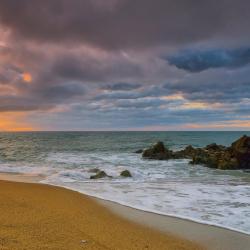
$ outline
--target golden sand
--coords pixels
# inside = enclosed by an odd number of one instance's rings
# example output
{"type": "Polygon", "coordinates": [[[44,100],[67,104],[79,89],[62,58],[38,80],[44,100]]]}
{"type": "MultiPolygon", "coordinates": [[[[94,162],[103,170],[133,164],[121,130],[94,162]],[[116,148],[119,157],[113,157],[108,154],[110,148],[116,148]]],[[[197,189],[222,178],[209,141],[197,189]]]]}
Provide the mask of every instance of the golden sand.
{"type": "Polygon", "coordinates": [[[31,184],[0,181],[0,249],[16,249],[20,250],[45,249],[75,250],[82,249],[112,249],[117,250],[150,249],[159,250],[163,249],[176,250],[197,250],[202,248],[191,242],[180,239],[174,236],[164,234],[128,221],[115,215],[107,209],[98,204],[90,198],[73,191],[61,188],[38,184],[31,184]]]}

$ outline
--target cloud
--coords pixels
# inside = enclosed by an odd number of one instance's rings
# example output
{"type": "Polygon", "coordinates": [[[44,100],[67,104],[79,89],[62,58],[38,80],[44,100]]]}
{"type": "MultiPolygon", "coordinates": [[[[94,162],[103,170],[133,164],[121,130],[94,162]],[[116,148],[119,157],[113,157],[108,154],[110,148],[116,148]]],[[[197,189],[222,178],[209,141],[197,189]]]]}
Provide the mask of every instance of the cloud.
{"type": "Polygon", "coordinates": [[[190,124],[217,123],[244,119],[249,112],[250,88],[249,80],[250,68],[249,29],[250,17],[248,13],[250,2],[245,0],[223,0],[219,1],[175,0],[109,0],[105,1],[93,0],[52,0],[21,0],[0,0],[0,115],[7,112],[24,114],[19,122],[23,124],[20,128],[28,127],[65,130],[70,129],[82,130],[87,129],[137,128],[184,127],[186,123],[190,124]]]}
{"type": "Polygon", "coordinates": [[[212,68],[236,68],[244,66],[250,63],[250,48],[239,48],[241,49],[227,50],[219,50],[221,49],[200,51],[201,50],[183,51],[176,55],[170,56],[166,59],[170,64],[176,66],[177,68],[192,72],[200,72],[212,68]]]}
{"type": "Polygon", "coordinates": [[[137,84],[129,83],[119,82],[121,83],[117,83],[110,85],[110,84],[103,87],[103,89],[107,90],[118,91],[128,91],[137,89],[141,87],[142,86],[141,84],[137,84]]]}
{"type": "Polygon", "coordinates": [[[41,88],[39,92],[39,94],[42,98],[46,100],[51,101],[53,100],[58,102],[62,101],[63,102],[70,98],[77,96],[83,96],[85,93],[84,87],[75,83],[68,83],[66,84],[60,85],[56,85],[48,86],[45,88],[41,88]]]}
{"type": "Polygon", "coordinates": [[[240,41],[246,39],[249,41],[249,34],[248,30],[250,18],[248,12],[250,5],[249,1],[245,0],[223,0],[219,1],[213,0],[202,0],[198,1],[194,0],[188,0],[184,1],[180,0],[107,0],[104,5],[97,0],[73,0],[69,1],[65,0],[32,0],[24,0],[20,1],[16,0],[1,0],[0,5],[0,20],[3,25],[11,29],[12,35],[38,42],[71,43],[83,43],[92,46],[110,50],[125,49],[136,49],[149,48],[153,46],[184,44],[200,41],[211,38],[215,36],[233,38],[240,41]],[[237,36],[240,32],[241,36],[237,36]]]}
{"type": "Polygon", "coordinates": [[[56,77],[67,79],[82,80],[92,82],[110,82],[118,81],[122,79],[127,79],[143,77],[144,73],[144,65],[138,62],[134,62],[127,59],[121,56],[112,54],[112,53],[101,56],[102,55],[89,55],[85,48],[82,51],[80,47],[77,54],[73,53],[66,54],[64,50],[52,60],[50,67],[50,72],[56,77]]]}

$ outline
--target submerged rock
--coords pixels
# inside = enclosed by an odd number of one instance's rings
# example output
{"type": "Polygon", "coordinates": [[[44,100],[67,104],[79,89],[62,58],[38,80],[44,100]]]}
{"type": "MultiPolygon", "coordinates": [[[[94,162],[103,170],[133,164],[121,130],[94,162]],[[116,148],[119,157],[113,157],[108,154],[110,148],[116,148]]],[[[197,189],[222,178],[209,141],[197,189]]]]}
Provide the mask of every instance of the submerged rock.
{"type": "Polygon", "coordinates": [[[120,175],[120,176],[125,177],[132,177],[132,174],[129,172],[131,171],[125,170],[121,172],[120,175]]]}
{"type": "Polygon", "coordinates": [[[141,149],[140,150],[136,150],[134,153],[139,154],[143,153],[143,150],[141,149]]]}
{"type": "Polygon", "coordinates": [[[95,175],[90,176],[90,179],[98,179],[108,177],[112,178],[110,177],[112,176],[108,176],[104,171],[100,171],[95,175]]]}
{"type": "Polygon", "coordinates": [[[142,154],[143,158],[160,160],[179,159],[191,159],[190,164],[196,165],[197,164],[204,165],[208,167],[220,169],[250,169],[250,137],[245,135],[236,141],[232,143],[231,147],[226,147],[222,145],[217,145],[216,143],[210,144],[203,148],[195,148],[190,145],[184,149],[179,151],[174,152],[166,148],[162,142],[159,142],[148,149],[144,150],[142,154]]]}

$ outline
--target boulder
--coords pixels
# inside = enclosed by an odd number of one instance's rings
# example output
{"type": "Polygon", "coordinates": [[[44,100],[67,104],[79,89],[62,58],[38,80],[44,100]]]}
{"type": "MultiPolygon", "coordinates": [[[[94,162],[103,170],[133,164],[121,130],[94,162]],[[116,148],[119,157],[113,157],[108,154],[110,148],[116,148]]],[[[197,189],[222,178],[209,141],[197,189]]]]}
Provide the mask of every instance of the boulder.
{"type": "Polygon", "coordinates": [[[164,143],[160,141],[155,144],[148,149],[144,150],[142,156],[144,158],[160,160],[165,160],[173,158],[173,153],[172,151],[165,148],[164,143]]]}
{"type": "Polygon", "coordinates": [[[173,152],[173,153],[175,157],[175,159],[179,159],[192,158],[195,154],[197,151],[198,150],[194,148],[190,145],[188,146],[184,149],[179,151],[173,152]]]}
{"type": "Polygon", "coordinates": [[[236,158],[240,169],[250,169],[250,137],[245,135],[239,139],[232,143],[231,148],[232,155],[236,158]]]}
{"type": "Polygon", "coordinates": [[[227,160],[223,159],[219,160],[217,167],[219,169],[225,170],[228,169],[228,170],[233,169],[239,169],[239,165],[237,159],[235,158],[231,158],[227,160]]]}
{"type": "Polygon", "coordinates": [[[108,176],[104,171],[100,171],[94,175],[90,176],[90,179],[98,179],[108,177],[112,178],[110,177],[112,176],[108,176]]]}
{"type": "Polygon", "coordinates": [[[184,150],[185,153],[189,155],[193,155],[191,154],[195,153],[196,149],[194,148],[192,147],[194,146],[188,145],[184,150]]]}
{"type": "Polygon", "coordinates": [[[218,145],[215,143],[213,143],[208,145],[204,148],[207,150],[209,150],[216,151],[225,150],[226,147],[222,145],[218,145]]]}
{"type": "Polygon", "coordinates": [[[120,175],[120,176],[128,178],[126,177],[132,177],[132,174],[129,172],[131,171],[125,170],[121,172],[120,175]]]}

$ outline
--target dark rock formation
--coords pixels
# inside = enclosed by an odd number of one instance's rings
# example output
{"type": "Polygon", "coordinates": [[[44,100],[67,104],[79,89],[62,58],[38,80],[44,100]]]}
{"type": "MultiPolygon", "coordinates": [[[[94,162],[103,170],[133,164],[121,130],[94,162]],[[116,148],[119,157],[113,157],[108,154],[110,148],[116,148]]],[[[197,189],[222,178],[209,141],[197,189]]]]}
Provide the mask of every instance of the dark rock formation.
{"type": "Polygon", "coordinates": [[[243,136],[232,144],[229,148],[221,145],[217,145],[216,143],[210,144],[203,148],[193,148],[192,146],[188,146],[184,149],[179,151],[174,152],[166,148],[162,142],[159,142],[148,149],[143,151],[143,157],[149,159],[163,160],[176,159],[191,159],[190,164],[196,165],[197,164],[201,164],[212,168],[223,169],[250,169],[250,137],[246,136],[243,136]]]}
{"type": "Polygon", "coordinates": [[[158,142],[148,149],[145,149],[143,152],[142,156],[145,158],[152,159],[163,160],[167,160],[173,158],[173,153],[172,151],[167,149],[164,145],[163,142],[158,142]]]}
{"type": "Polygon", "coordinates": [[[188,158],[192,158],[194,156],[198,149],[193,148],[190,144],[189,146],[188,146],[184,149],[179,151],[173,152],[173,155],[175,159],[188,158]]]}
{"type": "Polygon", "coordinates": [[[143,153],[143,150],[141,149],[136,151],[133,153],[139,154],[143,153]]]}
{"type": "Polygon", "coordinates": [[[112,178],[110,177],[112,176],[108,176],[104,171],[100,171],[94,175],[90,176],[90,179],[98,179],[108,177],[112,178]]]}
{"type": "Polygon", "coordinates": [[[235,157],[231,154],[229,149],[228,148],[224,150],[217,150],[217,151],[213,149],[212,150],[202,149],[198,151],[197,152],[192,158],[191,164],[203,164],[207,166],[212,168],[225,169],[236,169],[240,168],[240,167],[235,157]]]}
{"type": "Polygon", "coordinates": [[[226,149],[226,147],[222,145],[218,145],[215,143],[213,143],[208,145],[204,148],[207,150],[214,150],[215,151],[222,150],[226,149]]]}
{"type": "Polygon", "coordinates": [[[120,176],[125,177],[132,177],[132,174],[129,172],[131,171],[125,170],[121,172],[120,175],[120,176]]]}
{"type": "Polygon", "coordinates": [[[232,142],[231,151],[232,155],[235,157],[238,163],[240,168],[245,169],[250,169],[250,137],[249,137],[245,135],[242,137],[233,143],[232,142]]]}

